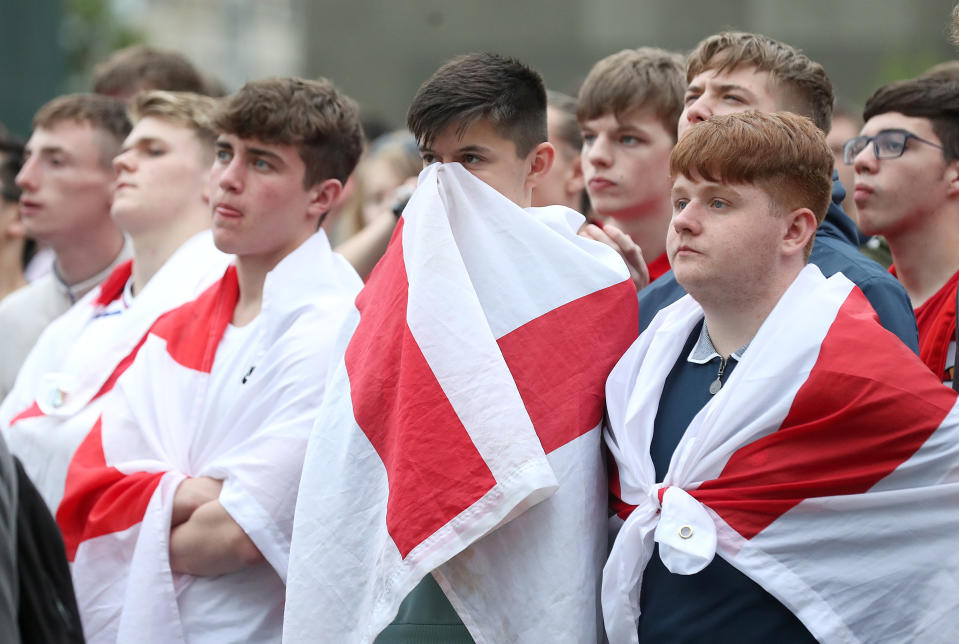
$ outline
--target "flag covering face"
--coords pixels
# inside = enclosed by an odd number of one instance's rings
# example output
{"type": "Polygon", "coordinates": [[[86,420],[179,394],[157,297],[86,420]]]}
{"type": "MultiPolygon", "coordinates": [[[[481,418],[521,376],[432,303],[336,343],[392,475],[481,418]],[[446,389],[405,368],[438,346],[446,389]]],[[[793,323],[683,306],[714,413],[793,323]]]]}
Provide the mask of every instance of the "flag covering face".
{"type": "Polygon", "coordinates": [[[343,361],[333,375],[310,440],[295,520],[284,637],[286,641],[370,642],[393,619],[402,600],[431,570],[476,641],[590,641],[598,636],[598,572],[605,553],[605,497],[598,427],[603,411],[603,384],[610,368],[636,334],[636,291],[619,256],[606,246],[574,235],[583,217],[562,207],[524,211],[456,164],[434,165],[424,170],[391,245],[356,302],[356,310],[341,339],[343,361]]]}
{"type": "Polygon", "coordinates": [[[690,296],[663,310],[612,371],[606,388],[610,427],[605,439],[616,464],[609,486],[620,502],[622,525],[604,570],[602,603],[610,643],[636,642],[642,574],[657,541],[665,567],[676,574],[695,574],[718,554],[783,602],[821,642],[953,642],[959,630],[959,553],[954,543],[959,526],[959,431],[956,397],[896,338],[881,327],[863,295],[840,273],[826,280],[815,266],[807,266],[768,316],[726,384],[694,418],[677,447],[664,480],[657,484],[649,449],[658,402],[666,379],[695,325],[704,314],[690,296]]]}
{"type": "Polygon", "coordinates": [[[216,249],[208,230],[185,242],[148,282],[125,311],[110,311],[108,307],[119,299],[132,273],[132,262],[124,262],[101,284],[45,330],[21,369],[15,387],[0,406],[0,427],[11,450],[21,461],[51,510],[55,512],[63,494],[67,468],[72,455],[101,413],[105,395],[132,360],[151,326],[160,315],[194,298],[222,276],[231,258],[216,249]]]}
{"type": "Polygon", "coordinates": [[[362,283],[343,258],[333,255],[321,231],[281,261],[265,280],[261,313],[250,341],[256,370],[249,374],[235,373],[236,388],[211,388],[211,372],[223,334],[232,317],[239,293],[235,267],[199,298],[164,315],[154,325],[131,367],[120,377],[98,424],[78,449],[67,476],[66,493],[57,515],[67,549],[88,642],[220,642],[271,641],[279,638],[294,502],[306,441],[322,396],[334,336],[362,283]],[[185,476],[207,476],[225,481],[218,501],[247,534],[268,562],[216,578],[172,574],[168,558],[173,494],[185,476]]]}

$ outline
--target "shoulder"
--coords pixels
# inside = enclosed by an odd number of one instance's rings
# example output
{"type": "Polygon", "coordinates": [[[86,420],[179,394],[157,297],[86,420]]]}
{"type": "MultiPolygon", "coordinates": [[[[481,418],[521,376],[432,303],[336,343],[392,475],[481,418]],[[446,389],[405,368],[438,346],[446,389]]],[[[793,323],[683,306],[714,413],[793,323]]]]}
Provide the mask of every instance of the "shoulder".
{"type": "Polygon", "coordinates": [[[639,309],[640,332],[646,329],[658,311],[677,301],[685,295],[686,291],[676,280],[672,271],[668,271],[660,277],[638,293],[639,309]]]}
{"type": "Polygon", "coordinates": [[[841,272],[851,281],[859,287],[879,316],[881,324],[896,335],[912,349],[918,353],[918,335],[913,309],[904,287],[891,274],[875,261],[865,256],[852,246],[837,240],[817,238],[809,262],[817,265],[826,277],[841,272]]]}

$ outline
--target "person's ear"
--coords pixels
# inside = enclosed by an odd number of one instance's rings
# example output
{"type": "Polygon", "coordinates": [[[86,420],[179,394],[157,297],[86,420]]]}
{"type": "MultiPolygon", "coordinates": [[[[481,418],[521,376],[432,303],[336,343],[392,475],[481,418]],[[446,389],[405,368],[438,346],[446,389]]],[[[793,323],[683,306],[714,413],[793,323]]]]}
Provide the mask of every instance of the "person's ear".
{"type": "Polygon", "coordinates": [[[944,178],[948,184],[947,195],[951,198],[959,197],[959,160],[955,160],[948,162],[945,169],[944,178]]]}
{"type": "Polygon", "coordinates": [[[786,215],[786,225],[782,241],[784,253],[788,255],[803,254],[807,244],[814,235],[818,226],[815,214],[808,208],[797,208],[786,215]]]}
{"type": "Polygon", "coordinates": [[[13,239],[26,237],[26,228],[19,213],[17,204],[7,204],[0,202],[0,208],[4,209],[9,208],[17,210],[10,219],[5,228],[2,230],[3,236],[9,239],[13,239]]]}
{"type": "Polygon", "coordinates": [[[526,181],[527,188],[531,188],[537,184],[549,171],[553,164],[555,156],[555,148],[548,142],[542,142],[535,147],[530,153],[528,157],[530,160],[530,169],[526,181]]]}
{"type": "Polygon", "coordinates": [[[343,190],[343,184],[338,179],[330,178],[314,185],[309,191],[310,199],[308,207],[308,213],[311,218],[318,218],[332,209],[336,204],[343,190]]]}
{"type": "Polygon", "coordinates": [[[564,188],[567,195],[577,195],[582,193],[585,189],[585,178],[578,154],[574,163],[570,164],[571,168],[569,174],[564,183],[564,188]]]}

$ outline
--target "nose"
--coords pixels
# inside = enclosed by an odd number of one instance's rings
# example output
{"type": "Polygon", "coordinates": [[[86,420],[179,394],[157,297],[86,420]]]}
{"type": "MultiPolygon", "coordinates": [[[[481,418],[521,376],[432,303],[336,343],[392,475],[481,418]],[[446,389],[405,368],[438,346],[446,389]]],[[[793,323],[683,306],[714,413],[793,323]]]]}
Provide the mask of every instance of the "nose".
{"type": "Polygon", "coordinates": [[[682,120],[687,125],[693,125],[706,120],[712,116],[713,112],[709,99],[704,94],[691,100],[685,107],[681,117],[680,130],[684,130],[682,120]]]}
{"type": "Polygon", "coordinates": [[[683,233],[693,235],[701,233],[701,224],[698,209],[693,201],[689,201],[683,209],[679,210],[674,210],[671,222],[671,226],[676,233],[683,233]]]}
{"type": "Polygon", "coordinates": [[[237,193],[242,191],[244,183],[244,166],[239,154],[230,158],[228,163],[222,164],[218,163],[214,166],[213,175],[215,184],[226,191],[237,193]]]}
{"type": "Polygon", "coordinates": [[[871,141],[853,158],[853,167],[856,174],[875,173],[878,169],[878,165],[879,161],[875,154],[873,143],[871,141]]]}
{"type": "Polygon", "coordinates": [[[29,192],[36,191],[38,184],[38,172],[37,168],[38,160],[36,156],[30,156],[25,159],[20,171],[15,178],[15,183],[22,191],[29,192]]]}
{"type": "Polygon", "coordinates": [[[582,152],[582,158],[590,164],[596,166],[607,167],[612,163],[611,154],[611,147],[608,138],[604,135],[597,135],[589,142],[584,142],[582,152]]]}
{"type": "Polygon", "coordinates": [[[113,166],[116,172],[118,173],[122,171],[132,172],[135,168],[133,150],[126,150],[117,155],[113,160],[113,166]]]}

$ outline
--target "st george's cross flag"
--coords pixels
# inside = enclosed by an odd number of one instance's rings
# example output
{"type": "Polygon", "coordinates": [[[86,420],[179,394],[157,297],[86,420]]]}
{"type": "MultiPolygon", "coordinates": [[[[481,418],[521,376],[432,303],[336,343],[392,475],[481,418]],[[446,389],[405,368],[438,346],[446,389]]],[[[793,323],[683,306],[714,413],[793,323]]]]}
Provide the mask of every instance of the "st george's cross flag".
{"type": "Polygon", "coordinates": [[[676,448],[663,482],[656,482],[649,450],[658,403],[666,378],[703,311],[689,295],[661,312],[611,372],[607,386],[609,429],[605,439],[615,463],[610,480],[611,493],[619,498],[621,526],[604,571],[602,598],[607,633],[611,644],[636,642],[642,574],[657,542],[663,564],[675,574],[695,574],[719,555],[786,605],[821,643],[955,642],[959,629],[959,427],[955,392],[945,386],[896,338],[881,327],[863,294],[840,273],[826,280],[815,266],[806,266],[767,317],[725,385],[694,418],[676,448]]]}
{"type": "Polygon", "coordinates": [[[246,335],[230,325],[240,290],[234,265],[200,297],[164,315],[155,323],[131,366],[120,376],[98,422],[77,450],[71,463],[57,520],[63,534],[87,641],[157,643],[274,641],[279,640],[295,498],[306,442],[323,392],[336,333],[363,283],[344,259],[332,252],[321,230],[288,255],[265,277],[261,310],[246,335]],[[173,498],[178,485],[187,477],[205,476],[224,481],[217,500],[257,547],[266,562],[215,577],[173,573],[169,556],[173,498]],[[240,355],[252,361],[222,360],[225,345],[228,357],[240,355]]]}
{"type": "Polygon", "coordinates": [[[221,277],[232,257],[215,249],[211,231],[203,231],[183,243],[132,300],[128,300],[132,270],[132,260],[119,265],[104,282],[46,328],[22,366],[13,389],[0,405],[0,430],[10,449],[19,459],[54,514],[63,494],[67,468],[74,452],[100,415],[105,396],[135,356],[150,327],[160,315],[193,299],[221,277]]]}
{"type": "Polygon", "coordinates": [[[359,297],[342,339],[342,362],[333,374],[310,439],[296,510],[284,630],[284,641],[370,642],[392,621],[403,599],[431,571],[476,642],[581,642],[595,640],[601,632],[598,604],[599,573],[606,550],[606,496],[599,427],[603,412],[603,383],[613,364],[637,334],[637,295],[621,258],[607,246],[575,235],[583,216],[562,207],[523,210],[455,163],[425,168],[389,248],[359,297]]]}

